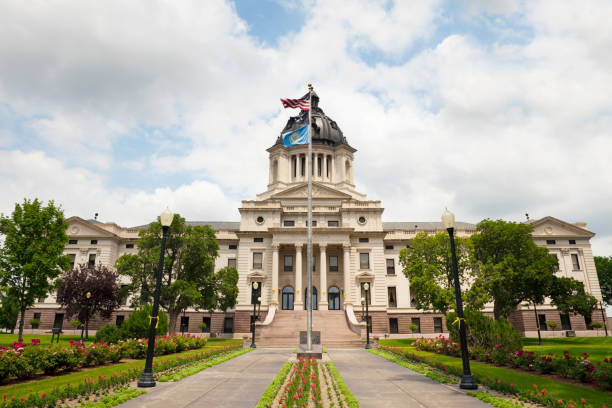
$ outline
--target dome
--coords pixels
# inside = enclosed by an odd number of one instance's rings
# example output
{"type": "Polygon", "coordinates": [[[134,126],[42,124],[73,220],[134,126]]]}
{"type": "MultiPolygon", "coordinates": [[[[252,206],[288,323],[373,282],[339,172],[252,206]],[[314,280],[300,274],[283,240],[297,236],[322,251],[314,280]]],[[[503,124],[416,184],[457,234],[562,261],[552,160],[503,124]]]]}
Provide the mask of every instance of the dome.
{"type": "MultiPolygon", "coordinates": [[[[325,144],[335,146],[342,144],[349,145],[341,130],[335,121],[328,117],[318,105],[319,97],[313,91],[312,102],[312,111],[311,115],[313,120],[312,144],[325,144]]],[[[299,128],[308,122],[308,111],[300,111],[299,115],[290,117],[287,123],[281,132],[275,144],[282,144],[282,134],[299,128]]]]}

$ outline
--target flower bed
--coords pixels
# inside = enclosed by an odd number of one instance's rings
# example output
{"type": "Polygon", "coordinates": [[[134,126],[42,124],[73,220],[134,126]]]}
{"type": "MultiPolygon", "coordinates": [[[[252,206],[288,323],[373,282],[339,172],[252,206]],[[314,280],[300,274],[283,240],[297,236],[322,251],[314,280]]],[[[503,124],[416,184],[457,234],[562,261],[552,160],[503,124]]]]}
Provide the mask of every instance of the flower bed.
{"type": "MultiPolygon", "coordinates": [[[[499,345],[492,350],[471,349],[471,359],[500,366],[506,366],[524,369],[528,371],[536,371],[542,374],[555,374],[565,378],[570,378],[594,385],[605,390],[612,390],[612,357],[605,358],[603,362],[596,362],[589,360],[587,352],[577,357],[571,356],[568,350],[563,351],[563,357],[555,356],[551,353],[542,356],[530,351],[520,350],[510,350],[499,345]]],[[[442,337],[428,339],[420,338],[413,345],[419,350],[443,354],[455,357],[460,357],[460,345],[442,337]]]]}
{"type": "MultiPolygon", "coordinates": [[[[205,346],[207,341],[206,338],[198,337],[187,334],[185,335],[173,335],[157,336],[153,355],[157,356],[176,353],[188,350],[197,349],[205,346]]],[[[129,339],[117,342],[117,346],[121,349],[121,353],[123,357],[137,359],[145,358],[148,346],[148,339],[129,339]]]]}

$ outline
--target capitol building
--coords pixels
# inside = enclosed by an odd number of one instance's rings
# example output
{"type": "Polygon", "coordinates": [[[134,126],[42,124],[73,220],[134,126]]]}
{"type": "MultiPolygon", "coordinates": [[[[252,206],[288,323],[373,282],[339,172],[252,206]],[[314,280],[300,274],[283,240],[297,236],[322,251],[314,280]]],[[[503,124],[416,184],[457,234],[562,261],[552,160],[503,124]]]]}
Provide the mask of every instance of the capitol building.
{"type": "MultiPolygon", "coordinates": [[[[313,133],[312,239],[313,243],[313,321],[314,330],[320,330],[323,346],[357,346],[365,335],[363,319],[364,284],[369,283],[371,294],[369,301],[372,335],[379,337],[403,337],[430,335],[447,332],[443,314],[416,309],[410,285],[399,264],[399,250],[408,247],[416,234],[446,232],[441,223],[416,221],[383,222],[383,203],[355,189],[354,172],[357,149],[351,145],[336,122],[326,115],[318,105],[318,97],[314,96],[312,105],[313,133]]],[[[259,346],[296,346],[299,331],[305,329],[307,206],[307,145],[285,147],[279,136],[269,149],[269,176],[267,189],[253,199],[241,201],[240,222],[186,220],[190,225],[208,225],[215,231],[220,249],[215,268],[234,267],[239,273],[239,295],[234,309],[225,311],[188,310],[178,319],[176,331],[240,337],[249,334],[253,299],[262,298],[258,328],[259,346]],[[259,282],[257,292],[253,291],[252,282],[259,282]],[[206,329],[198,328],[202,322],[208,323],[206,329]]],[[[582,281],[587,291],[601,301],[601,294],[590,243],[594,234],[581,222],[568,222],[549,216],[532,222],[534,241],[559,257],[559,275],[582,281]]],[[[68,219],[69,242],[65,249],[74,264],[104,265],[113,267],[117,258],[126,253],[137,253],[138,232],[148,226],[124,227],[111,222],[103,223],[74,216],[68,219]]],[[[557,322],[558,330],[573,330],[578,335],[595,335],[583,317],[562,315],[552,306],[545,304],[537,307],[537,318],[544,331],[548,320],[557,322]]],[[[39,301],[27,312],[26,321],[37,316],[41,320],[40,328],[47,331],[54,327],[72,328],[52,295],[39,301]]],[[[532,307],[523,306],[511,315],[510,322],[525,336],[536,336],[536,315],[532,307]]],[[[124,306],[115,312],[111,320],[93,319],[90,325],[94,329],[108,323],[122,324],[131,311],[127,299],[124,306]]],[[[290,119],[281,134],[305,125],[309,112],[304,111],[290,119]]],[[[468,236],[476,232],[474,224],[459,222],[455,226],[456,236],[468,236]]],[[[596,310],[591,320],[602,321],[602,310],[596,310]]]]}

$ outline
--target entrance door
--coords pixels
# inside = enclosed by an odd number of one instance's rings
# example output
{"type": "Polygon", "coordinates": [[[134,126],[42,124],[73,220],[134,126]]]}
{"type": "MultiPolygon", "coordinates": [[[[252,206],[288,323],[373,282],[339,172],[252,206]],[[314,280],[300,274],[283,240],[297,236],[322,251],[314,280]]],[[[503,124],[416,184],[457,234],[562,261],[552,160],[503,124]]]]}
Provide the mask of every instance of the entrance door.
{"type": "Polygon", "coordinates": [[[58,329],[62,330],[63,326],[64,313],[56,313],[55,315],[53,327],[54,329],[58,329]]]}
{"type": "Polygon", "coordinates": [[[334,286],[333,286],[328,289],[328,310],[340,310],[340,291],[338,287],[334,286]]]}
{"type": "MultiPolygon", "coordinates": [[[[313,305],[312,309],[314,310],[318,310],[318,295],[317,288],[313,286],[313,294],[312,299],[313,305]]],[[[307,308],[307,302],[308,288],[306,288],[304,294],[304,303],[306,310],[307,308]]]]}
{"type": "Polygon", "coordinates": [[[292,287],[288,286],[287,286],[282,289],[282,309],[285,310],[293,310],[294,308],[294,291],[292,287]]]}

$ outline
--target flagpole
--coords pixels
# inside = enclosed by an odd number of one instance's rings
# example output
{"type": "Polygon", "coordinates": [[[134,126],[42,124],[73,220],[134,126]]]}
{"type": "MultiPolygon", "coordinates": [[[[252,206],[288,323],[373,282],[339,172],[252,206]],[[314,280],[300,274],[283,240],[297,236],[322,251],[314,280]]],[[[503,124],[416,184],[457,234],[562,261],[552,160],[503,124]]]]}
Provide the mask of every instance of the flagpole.
{"type": "Polygon", "coordinates": [[[312,95],[313,89],[312,84],[308,84],[309,94],[308,132],[308,153],[307,160],[308,184],[307,191],[308,195],[307,232],[307,274],[308,286],[306,303],[307,301],[307,350],[312,352],[312,171],[312,136],[311,132],[312,126],[312,95]]]}

